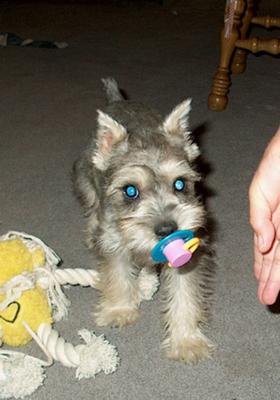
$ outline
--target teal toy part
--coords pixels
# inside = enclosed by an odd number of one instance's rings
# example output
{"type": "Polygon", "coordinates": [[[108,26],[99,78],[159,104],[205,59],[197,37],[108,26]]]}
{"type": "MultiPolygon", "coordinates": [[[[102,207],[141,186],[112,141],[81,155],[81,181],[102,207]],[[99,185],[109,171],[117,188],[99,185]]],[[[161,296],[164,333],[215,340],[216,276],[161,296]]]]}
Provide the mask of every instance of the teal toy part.
{"type": "Polygon", "coordinates": [[[185,243],[194,237],[194,235],[193,231],[189,230],[178,230],[169,235],[158,242],[154,247],[151,252],[151,256],[154,261],[158,263],[165,263],[168,261],[166,257],[163,252],[164,249],[168,244],[177,239],[182,239],[185,243]]]}

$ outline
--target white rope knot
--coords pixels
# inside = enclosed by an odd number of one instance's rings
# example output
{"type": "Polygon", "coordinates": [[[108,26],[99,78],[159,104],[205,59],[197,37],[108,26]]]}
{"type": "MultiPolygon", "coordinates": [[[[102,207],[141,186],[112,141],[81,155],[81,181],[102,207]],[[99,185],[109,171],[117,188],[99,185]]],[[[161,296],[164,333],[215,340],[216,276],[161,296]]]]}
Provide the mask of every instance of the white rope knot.
{"type": "Polygon", "coordinates": [[[110,374],[116,371],[117,367],[119,363],[119,357],[116,348],[105,339],[104,335],[97,336],[92,332],[86,329],[83,329],[78,332],[80,337],[85,341],[85,345],[80,345],[76,346],[76,350],[79,354],[80,359],[80,363],[76,371],[76,376],[78,379],[94,377],[97,374],[102,371],[106,374],[110,374]]]}
{"type": "Polygon", "coordinates": [[[92,332],[85,329],[79,330],[79,336],[83,339],[85,343],[74,346],[71,343],[67,342],[48,324],[43,323],[39,327],[37,333],[37,339],[43,349],[44,347],[53,359],[58,361],[67,367],[77,367],[76,374],[77,379],[93,377],[97,374],[102,371],[106,374],[114,373],[119,363],[119,357],[116,348],[105,339],[103,335],[97,336],[92,332]]]}
{"type": "Polygon", "coordinates": [[[5,350],[0,351],[0,399],[8,399],[12,397],[18,399],[32,394],[38,387],[42,385],[45,378],[44,362],[33,357],[25,355],[21,353],[5,350]]]}
{"type": "Polygon", "coordinates": [[[40,267],[36,269],[37,280],[37,284],[47,292],[48,300],[49,304],[53,311],[53,317],[55,321],[59,321],[62,319],[67,317],[68,313],[68,308],[71,304],[70,300],[66,297],[61,288],[61,286],[56,277],[55,273],[56,267],[53,265],[47,265],[47,263],[44,267],[40,267]]]}

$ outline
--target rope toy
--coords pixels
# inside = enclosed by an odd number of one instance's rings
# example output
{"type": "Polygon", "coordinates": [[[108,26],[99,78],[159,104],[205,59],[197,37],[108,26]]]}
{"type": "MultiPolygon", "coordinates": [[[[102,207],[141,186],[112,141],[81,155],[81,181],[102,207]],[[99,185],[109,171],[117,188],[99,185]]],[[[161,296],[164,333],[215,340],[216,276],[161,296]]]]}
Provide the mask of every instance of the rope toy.
{"type": "Polygon", "coordinates": [[[45,368],[53,364],[54,360],[61,362],[64,366],[77,368],[76,375],[77,379],[93,377],[98,373],[102,371],[106,374],[114,373],[119,363],[119,358],[116,348],[107,341],[103,335],[97,337],[93,332],[83,329],[78,332],[84,343],[75,346],[65,341],[52,326],[53,323],[67,317],[70,302],[63,292],[61,286],[66,284],[96,287],[99,279],[97,271],[82,269],[55,269],[61,262],[59,256],[39,239],[33,236],[22,233],[12,231],[0,237],[0,345],[21,346],[34,339],[46,355],[47,360],[45,361],[17,352],[0,348],[0,399],[6,399],[12,397],[21,398],[32,393],[43,383],[45,376],[45,368]]]}
{"type": "Polygon", "coordinates": [[[200,245],[200,238],[194,237],[194,233],[190,230],[178,230],[169,235],[158,242],[154,247],[151,252],[152,259],[156,262],[161,263],[168,263],[168,267],[179,268],[183,266],[190,261],[194,253],[200,245]]]}

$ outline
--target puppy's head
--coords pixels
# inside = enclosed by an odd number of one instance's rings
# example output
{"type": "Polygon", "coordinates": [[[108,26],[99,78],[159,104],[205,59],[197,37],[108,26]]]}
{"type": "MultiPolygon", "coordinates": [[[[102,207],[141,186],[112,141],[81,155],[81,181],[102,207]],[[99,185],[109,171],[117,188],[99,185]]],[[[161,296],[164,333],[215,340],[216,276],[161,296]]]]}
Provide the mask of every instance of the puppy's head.
{"type": "Polygon", "coordinates": [[[125,246],[135,255],[150,260],[150,251],[159,240],[178,229],[187,229],[196,230],[203,226],[205,213],[204,208],[195,194],[195,182],[201,178],[195,169],[195,161],[199,154],[198,146],[192,142],[191,134],[188,129],[188,120],[190,109],[190,100],[186,100],[178,106],[156,127],[130,132],[122,125],[106,114],[100,112],[98,120],[99,125],[96,150],[93,159],[96,168],[100,170],[102,177],[102,195],[103,229],[102,242],[105,251],[113,251],[121,246],[125,246]]]}

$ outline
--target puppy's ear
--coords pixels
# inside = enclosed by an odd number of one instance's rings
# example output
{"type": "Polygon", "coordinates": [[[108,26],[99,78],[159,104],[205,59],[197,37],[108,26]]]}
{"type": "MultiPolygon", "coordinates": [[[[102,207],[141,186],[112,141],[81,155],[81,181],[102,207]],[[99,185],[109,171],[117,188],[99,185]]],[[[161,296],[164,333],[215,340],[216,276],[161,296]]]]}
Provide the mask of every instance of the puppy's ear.
{"type": "Polygon", "coordinates": [[[171,135],[178,136],[176,135],[184,134],[188,133],[189,123],[189,114],[191,110],[191,99],[187,99],[174,108],[170,114],[165,118],[163,125],[165,132],[171,135]]]}
{"type": "Polygon", "coordinates": [[[191,132],[189,130],[189,116],[191,109],[191,99],[189,98],[181,103],[176,107],[172,111],[164,120],[163,127],[164,133],[168,140],[172,145],[183,147],[190,162],[199,156],[200,152],[198,146],[192,142],[191,136],[191,132]]]}
{"type": "Polygon", "coordinates": [[[127,132],[125,128],[111,117],[107,114],[103,113],[102,111],[98,110],[98,116],[97,123],[98,121],[97,136],[97,146],[96,151],[93,157],[93,162],[97,168],[101,170],[106,170],[107,166],[109,160],[113,149],[116,145],[126,144],[127,132]]]}

